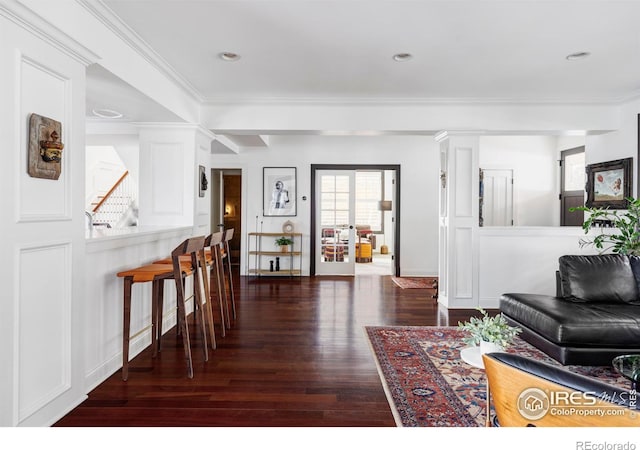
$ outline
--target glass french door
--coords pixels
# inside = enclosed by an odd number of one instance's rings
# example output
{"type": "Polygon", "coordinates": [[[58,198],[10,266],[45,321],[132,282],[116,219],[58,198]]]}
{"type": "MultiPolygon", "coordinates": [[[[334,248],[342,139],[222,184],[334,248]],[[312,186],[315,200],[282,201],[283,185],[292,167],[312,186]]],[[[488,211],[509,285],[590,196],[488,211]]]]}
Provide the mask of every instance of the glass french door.
{"type": "Polygon", "coordinates": [[[316,174],[316,192],[318,193],[315,206],[317,219],[316,234],[316,275],[355,275],[355,170],[318,170],[316,174]]]}

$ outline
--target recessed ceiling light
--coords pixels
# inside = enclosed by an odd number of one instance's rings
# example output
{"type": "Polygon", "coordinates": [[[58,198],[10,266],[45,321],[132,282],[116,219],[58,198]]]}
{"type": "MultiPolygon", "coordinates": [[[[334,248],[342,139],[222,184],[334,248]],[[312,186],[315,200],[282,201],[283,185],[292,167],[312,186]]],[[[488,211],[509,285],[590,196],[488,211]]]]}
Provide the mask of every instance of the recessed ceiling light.
{"type": "Polygon", "coordinates": [[[239,57],[241,56],[236,53],[232,52],[223,52],[219,54],[220,58],[225,61],[236,61],[241,58],[239,57]]]}
{"type": "Polygon", "coordinates": [[[395,61],[401,62],[406,61],[412,59],[413,56],[409,53],[399,53],[392,56],[395,61]]]}
{"type": "Polygon", "coordinates": [[[583,59],[591,55],[590,54],[589,52],[577,52],[567,55],[566,58],[568,60],[576,60],[583,59]]]}
{"type": "Polygon", "coordinates": [[[109,109],[93,109],[92,112],[95,116],[102,118],[109,119],[118,119],[123,117],[123,114],[117,111],[109,109]]]}

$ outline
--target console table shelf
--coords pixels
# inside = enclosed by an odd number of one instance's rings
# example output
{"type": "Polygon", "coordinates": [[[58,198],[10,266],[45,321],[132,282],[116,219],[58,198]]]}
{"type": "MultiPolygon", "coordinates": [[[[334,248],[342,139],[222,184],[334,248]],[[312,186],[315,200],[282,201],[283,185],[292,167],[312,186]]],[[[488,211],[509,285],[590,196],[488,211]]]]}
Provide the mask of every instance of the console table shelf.
{"type": "Polygon", "coordinates": [[[252,232],[248,234],[248,245],[249,249],[248,254],[248,274],[256,276],[301,276],[302,272],[302,233],[252,232]],[[267,250],[265,249],[275,247],[275,239],[281,237],[289,237],[295,242],[289,246],[289,251],[285,252],[281,251],[267,250]],[[280,270],[276,270],[275,264],[276,258],[280,258],[280,270]],[[270,267],[272,261],[274,265],[273,272],[270,267]]]}

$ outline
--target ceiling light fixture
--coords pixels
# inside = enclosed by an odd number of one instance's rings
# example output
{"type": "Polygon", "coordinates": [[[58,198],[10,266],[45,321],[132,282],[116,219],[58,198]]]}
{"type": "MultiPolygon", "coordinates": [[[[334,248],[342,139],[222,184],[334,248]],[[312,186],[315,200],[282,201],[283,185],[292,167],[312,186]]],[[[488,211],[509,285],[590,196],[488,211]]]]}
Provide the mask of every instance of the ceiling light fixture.
{"type": "Polygon", "coordinates": [[[577,53],[573,53],[566,56],[566,59],[571,61],[572,60],[576,60],[583,59],[591,55],[590,54],[589,52],[575,52],[577,53]]]}
{"type": "Polygon", "coordinates": [[[109,119],[118,119],[123,117],[123,114],[117,111],[109,109],[93,109],[92,112],[95,116],[102,118],[109,119]]]}
{"type": "Polygon", "coordinates": [[[409,53],[399,53],[394,55],[393,54],[393,59],[398,62],[401,62],[406,61],[412,59],[413,56],[409,53]]]}
{"type": "Polygon", "coordinates": [[[225,61],[230,61],[230,62],[239,60],[241,56],[236,53],[232,52],[223,52],[219,54],[220,58],[225,61]]]}

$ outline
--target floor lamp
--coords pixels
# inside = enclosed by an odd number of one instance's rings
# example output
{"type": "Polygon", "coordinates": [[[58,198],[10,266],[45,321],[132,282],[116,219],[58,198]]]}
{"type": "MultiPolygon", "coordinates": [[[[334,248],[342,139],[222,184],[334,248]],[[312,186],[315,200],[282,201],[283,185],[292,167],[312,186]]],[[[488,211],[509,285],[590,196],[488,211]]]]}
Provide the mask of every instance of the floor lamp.
{"type": "MultiPolygon", "coordinates": [[[[389,200],[383,200],[379,202],[379,210],[383,212],[382,216],[384,222],[384,212],[393,210],[392,209],[392,202],[389,200]]],[[[388,251],[388,247],[386,244],[386,231],[383,235],[383,244],[380,248],[380,253],[383,254],[388,254],[389,250],[388,251]]]]}

